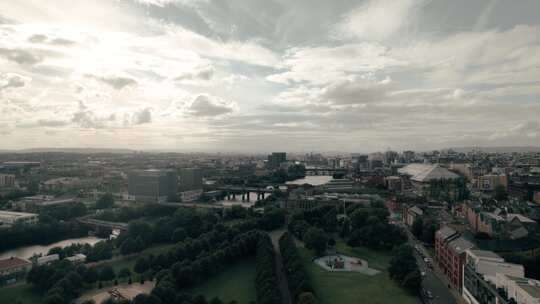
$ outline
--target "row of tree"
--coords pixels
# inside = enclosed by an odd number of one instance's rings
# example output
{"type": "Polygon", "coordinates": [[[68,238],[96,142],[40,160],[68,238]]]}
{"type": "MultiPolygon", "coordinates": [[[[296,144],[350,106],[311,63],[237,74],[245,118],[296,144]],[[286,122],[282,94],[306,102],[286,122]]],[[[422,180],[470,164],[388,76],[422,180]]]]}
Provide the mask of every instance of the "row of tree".
{"type": "Polygon", "coordinates": [[[400,284],[405,289],[416,295],[420,293],[422,278],[418,265],[411,246],[404,244],[394,249],[393,257],[390,262],[390,266],[388,270],[391,278],[400,284]]]}
{"type": "Polygon", "coordinates": [[[314,291],[312,287],[293,238],[287,231],[282,236],[279,241],[280,252],[283,260],[283,266],[286,276],[293,303],[304,303],[314,297],[314,291]]]}
{"type": "Polygon", "coordinates": [[[413,223],[411,231],[414,236],[418,239],[426,243],[430,244],[434,244],[435,238],[435,233],[439,230],[440,226],[436,221],[428,219],[425,220],[419,217],[413,223]]]}
{"type": "Polygon", "coordinates": [[[282,303],[282,296],[280,290],[276,287],[280,285],[276,267],[274,249],[270,237],[265,233],[258,242],[256,256],[256,276],[255,283],[257,295],[257,304],[278,304],[282,303]]]}
{"type": "MultiPolygon", "coordinates": [[[[69,303],[74,299],[79,296],[82,291],[88,286],[93,286],[97,281],[101,287],[101,282],[104,282],[116,280],[117,276],[112,267],[110,266],[88,268],[83,265],[76,266],[66,260],[54,261],[49,265],[34,266],[27,275],[27,282],[33,284],[36,288],[45,293],[44,304],[58,304],[69,303]]],[[[130,277],[131,273],[127,269],[121,271],[119,277],[130,277]]]]}

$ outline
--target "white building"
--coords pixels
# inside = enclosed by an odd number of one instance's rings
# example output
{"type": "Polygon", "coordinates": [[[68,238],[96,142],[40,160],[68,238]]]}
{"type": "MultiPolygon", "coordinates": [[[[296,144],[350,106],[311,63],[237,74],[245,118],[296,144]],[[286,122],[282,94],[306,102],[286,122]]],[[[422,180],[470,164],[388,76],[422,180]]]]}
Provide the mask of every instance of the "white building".
{"type": "Polygon", "coordinates": [[[66,257],[65,259],[75,264],[82,263],[84,263],[86,260],[86,255],[82,254],[79,253],[69,257],[66,257]]]}
{"type": "Polygon", "coordinates": [[[59,255],[57,254],[51,254],[53,255],[49,255],[37,258],[36,263],[38,265],[42,265],[49,264],[60,259],[59,255]]]}
{"type": "Polygon", "coordinates": [[[18,212],[6,211],[0,210],[0,226],[6,226],[10,227],[17,223],[29,224],[29,225],[38,223],[38,214],[32,213],[18,212]]]}
{"type": "Polygon", "coordinates": [[[517,304],[540,304],[540,281],[532,279],[519,277],[514,277],[502,274],[497,274],[497,288],[503,289],[507,295],[507,297],[515,300],[517,304]]]}

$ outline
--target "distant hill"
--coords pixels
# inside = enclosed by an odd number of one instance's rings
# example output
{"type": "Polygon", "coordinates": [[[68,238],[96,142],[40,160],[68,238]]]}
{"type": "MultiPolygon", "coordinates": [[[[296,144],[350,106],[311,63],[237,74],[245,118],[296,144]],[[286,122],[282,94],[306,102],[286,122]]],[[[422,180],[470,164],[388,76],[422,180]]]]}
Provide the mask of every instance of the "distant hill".
{"type": "Polygon", "coordinates": [[[498,147],[456,147],[451,149],[457,152],[462,152],[464,153],[473,151],[480,151],[488,153],[510,153],[515,152],[519,153],[530,152],[540,152],[540,147],[536,146],[502,146],[498,147]]]}
{"type": "Polygon", "coordinates": [[[118,149],[96,148],[34,148],[30,149],[10,150],[0,150],[0,153],[45,153],[49,152],[64,153],[73,153],[88,154],[109,153],[122,154],[135,152],[134,150],[126,149],[118,149]]]}

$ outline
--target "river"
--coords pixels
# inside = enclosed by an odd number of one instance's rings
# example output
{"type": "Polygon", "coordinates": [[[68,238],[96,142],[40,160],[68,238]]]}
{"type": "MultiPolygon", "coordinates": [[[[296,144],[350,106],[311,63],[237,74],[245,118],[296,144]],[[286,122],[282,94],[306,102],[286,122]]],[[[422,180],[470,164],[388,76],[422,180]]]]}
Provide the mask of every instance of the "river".
{"type": "Polygon", "coordinates": [[[286,184],[297,185],[309,184],[315,186],[317,186],[325,184],[332,180],[334,178],[331,176],[307,176],[303,178],[287,182],[286,183],[286,184]]]}
{"type": "Polygon", "coordinates": [[[66,247],[76,243],[93,245],[103,239],[91,236],[88,237],[68,239],[47,245],[34,245],[21,247],[0,253],[0,259],[6,259],[12,257],[16,257],[28,259],[32,257],[35,254],[47,254],[50,249],[56,247],[66,247]]]}

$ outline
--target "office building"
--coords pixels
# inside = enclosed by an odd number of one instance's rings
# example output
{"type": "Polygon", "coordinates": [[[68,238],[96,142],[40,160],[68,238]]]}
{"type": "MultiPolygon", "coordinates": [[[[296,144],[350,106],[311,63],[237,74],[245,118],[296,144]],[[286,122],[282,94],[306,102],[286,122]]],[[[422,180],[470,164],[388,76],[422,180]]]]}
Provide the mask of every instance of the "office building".
{"type": "Polygon", "coordinates": [[[178,188],[178,178],[176,172],[173,170],[154,170],[136,170],[129,173],[128,178],[128,189],[129,195],[134,197],[136,201],[147,202],[163,202],[167,201],[167,197],[176,196],[178,188]]]}
{"type": "Polygon", "coordinates": [[[15,186],[15,175],[7,174],[0,174],[0,188],[11,188],[15,186]]]}
{"type": "Polygon", "coordinates": [[[273,169],[279,168],[281,164],[286,162],[287,161],[285,152],[274,152],[270,155],[268,155],[268,160],[267,164],[268,168],[273,169]]]}
{"type": "Polygon", "coordinates": [[[201,169],[193,168],[186,168],[180,170],[180,177],[179,175],[180,183],[180,191],[182,192],[203,189],[203,172],[201,169]]]}

